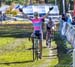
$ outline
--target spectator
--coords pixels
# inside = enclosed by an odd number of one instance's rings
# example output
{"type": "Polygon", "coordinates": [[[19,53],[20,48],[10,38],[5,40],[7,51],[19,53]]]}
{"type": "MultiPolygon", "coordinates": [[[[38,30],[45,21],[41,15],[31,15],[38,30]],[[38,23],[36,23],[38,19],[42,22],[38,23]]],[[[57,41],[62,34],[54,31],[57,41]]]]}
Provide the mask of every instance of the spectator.
{"type": "Polygon", "coordinates": [[[62,14],[62,19],[63,21],[67,21],[67,19],[66,14],[62,14]]]}
{"type": "Polygon", "coordinates": [[[59,31],[61,35],[61,31],[63,26],[63,22],[67,21],[66,20],[66,16],[67,15],[63,14],[62,15],[60,18],[60,24],[59,31]]]}
{"type": "Polygon", "coordinates": [[[6,16],[3,12],[3,15],[1,10],[0,13],[0,21],[6,20],[6,16]]]}
{"type": "Polygon", "coordinates": [[[67,14],[67,23],[72,23],[72,18],[70,14],[67,14]]]}
{"type": "Polygon", "coordinates": [[[4,12],[2,16],[3,20],[6,20],[7,17],[5,13],[4,12]]]}
{"type": "Polygon", "coordinates": [[[66,15],[64,14],[62,14],[62,17],[60,21],[60,26],[59,30],[61,35],[64,36],[65,34],[65,30],[67,19],[66,15]]]}
{"type": "Polygon", "coordinates": [[[67,18],[66,14],[62,14],[62,18],[60,26],[60,35],[63,40],[64,40],[64,44],[63,44],[66,48],[66,35],[65,37],[66,30],[66,26],[67,18]]]}
{"type": "Polygon", "coordinates": [[[70,24],[75,25],[75,15],[72,20],[72,23],[70,24]]]}

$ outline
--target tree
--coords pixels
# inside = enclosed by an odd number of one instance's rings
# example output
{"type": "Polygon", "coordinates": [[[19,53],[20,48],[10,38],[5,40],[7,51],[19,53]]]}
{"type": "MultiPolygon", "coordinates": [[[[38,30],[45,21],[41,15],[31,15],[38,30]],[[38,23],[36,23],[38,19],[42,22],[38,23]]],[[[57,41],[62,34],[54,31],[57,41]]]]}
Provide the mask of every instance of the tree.
{"type": "Polygon", "coordinates": [[[2,0],[0,0],[0,7],[2,3],[2,0]]]}
{"type": "Polygon", "coordinates": [[[59,2],[57,2],[60,12],[61,15],[63,11],[62,4],[62,0],[56,0],[59,2]]]}
{"type": "Polygon", "coordinates": [[[9,5],[11,4],[13,0],[5,0],[5,3],[9,5]]]}
{"type": "Polygon", "coordinates": [[[74,0],[69,0],[70,5],[70,9],[73,10],[74,5],[74,1],[73,3],[74,0]]]}

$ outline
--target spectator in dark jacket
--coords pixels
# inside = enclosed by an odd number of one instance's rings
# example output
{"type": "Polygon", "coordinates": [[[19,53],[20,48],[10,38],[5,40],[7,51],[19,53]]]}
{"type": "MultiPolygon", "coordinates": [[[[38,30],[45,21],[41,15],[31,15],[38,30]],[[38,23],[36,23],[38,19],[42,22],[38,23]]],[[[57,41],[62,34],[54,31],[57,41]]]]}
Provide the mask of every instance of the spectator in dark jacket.
{"type": "Polygon", "coordinates": [[[66,22],[67,21],[67,17],[66,14],[62,14],[62,20],[66,22]]]}
{"type": "Polygon", "coordinates": [[[72,23],[70,24],[75,25],[75,15],[72,20],[72,23]]]}
{"type": "Polygon", "coordinates": [[[6,20],[6,14],[2,13],[2,11],[0,11],[0,21],[6,20]]]}

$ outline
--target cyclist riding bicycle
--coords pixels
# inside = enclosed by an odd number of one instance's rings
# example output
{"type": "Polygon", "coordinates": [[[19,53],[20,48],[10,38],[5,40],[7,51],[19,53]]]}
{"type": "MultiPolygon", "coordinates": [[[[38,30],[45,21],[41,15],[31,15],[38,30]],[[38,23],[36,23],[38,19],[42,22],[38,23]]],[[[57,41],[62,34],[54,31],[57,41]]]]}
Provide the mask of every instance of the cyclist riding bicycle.
{"type": "Polygon", "coordinates": [[[46,46],[50,46],[48,44],[48,40],[51,36],[52,37],[53,30],[52,27],[54,26],[53,22],[51,18],[49,18],[49,21],[46,26],[47,30],[46,35],[46,46]]]}
{"type": "Polygon", "coordinates": [[[32,42],[34,45],[34,37],[37,36],[38,36],[40,40],[39,45],[40,50],[41,48],[41,58],[42,56],[42,42],[43,36],[42,27],[42,23],[43,21],[42,20],[48,17],[48,15],[51,9],[52,11],[53,7],[51,7],[46,15],[42,17],[39,17],[39,16],[38,12],[34,12],[34,18],[32,18],[28,17],[25,13],[24,14],[22,9],[18,9],[20,10],[20,13],[21,11],[23,15],[27,18],[32,21],[33,26],[34,30],[31,36],[32,38],[32,42]]]}

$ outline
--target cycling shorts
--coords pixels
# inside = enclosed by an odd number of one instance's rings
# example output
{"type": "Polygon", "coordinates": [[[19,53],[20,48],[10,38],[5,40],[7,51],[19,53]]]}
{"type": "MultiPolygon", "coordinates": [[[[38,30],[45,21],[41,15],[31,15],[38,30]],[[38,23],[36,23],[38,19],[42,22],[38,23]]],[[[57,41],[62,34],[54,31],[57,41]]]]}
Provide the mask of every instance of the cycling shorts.
{"type": "Polygon", "coordinates": [[[38,37],[38,39],[42,40],[43,39],[43,35],[42,31],[36,30],[38,31],[34,31],[31,35],[31,37],[36,38],[34,37],[38,37]]]}

